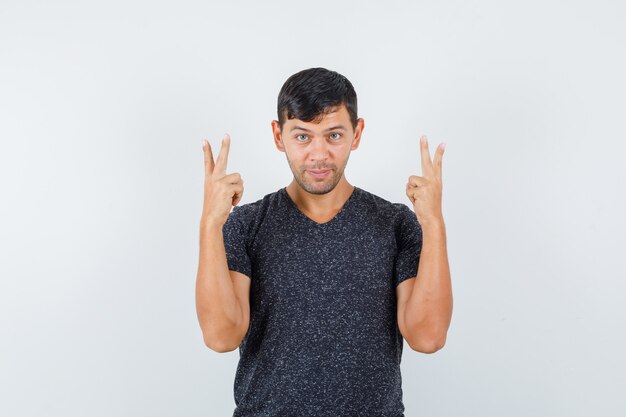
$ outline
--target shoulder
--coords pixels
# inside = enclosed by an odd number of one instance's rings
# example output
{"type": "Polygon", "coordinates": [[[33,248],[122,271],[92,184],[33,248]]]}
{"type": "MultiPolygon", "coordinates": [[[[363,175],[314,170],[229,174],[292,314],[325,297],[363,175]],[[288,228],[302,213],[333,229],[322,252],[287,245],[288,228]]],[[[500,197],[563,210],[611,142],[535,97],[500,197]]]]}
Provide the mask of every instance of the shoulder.
{"type": "Polygon", "coordinates": [[[390,201],[373,193],[361,189],[363,209],[363,215],[367,215],[372,219],[376,219],[377,224],[385,224],[384,230],[390,230],[398,241],[405,241],[410,238],[416,238],[421,240],[422,232],[421,226],[414,211],[407,204],[390,201]]]}
{"type": "Polygon", "coordinates": [[[255,201],[243,204],[240,204],[233,207],[229,216],[229,220],[238,222],[247,227],[251,227],[262,219],[270,208],[277,203],[280,197],[279,193],[280,189],[276,191],[265,195],[263,197],[255,201]]]}
{"type": "Polygon", "coordinates": [[[365,209],[373,211],[378,215],[392,222],[396,225],[400,225],[407,221],[411,221],[413,217],[417,223],[416,216],[412,209],[407,205],[403,203],[392,202],[369,191],[359,188],[362,196],[361,200],[365,209]]]}

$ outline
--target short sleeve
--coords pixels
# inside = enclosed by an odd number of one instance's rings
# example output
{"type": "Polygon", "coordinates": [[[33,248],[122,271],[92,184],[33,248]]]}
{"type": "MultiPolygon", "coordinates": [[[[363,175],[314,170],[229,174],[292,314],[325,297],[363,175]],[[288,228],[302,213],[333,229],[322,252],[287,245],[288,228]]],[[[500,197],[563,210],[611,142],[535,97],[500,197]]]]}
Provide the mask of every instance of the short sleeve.
{"type": "Polygon", "coordinates": [[[408,206],[401,204],[400,213],[400,219],[397,223],[396,237],[397,249],[397,254],[394,269],[394,281],[396,286],[407,279],[415,277],[417,274],[422,246],[422,230],[416,215],[408,206]]]}
{"type": "Polygon", "coordinates": [[[229,270],[237,271],[251,278],[252,276],[251,269],[251,264],[247,246],[248,235],[248,227],[249,221],[245,217],[246,211],[239,206],[234,206],[225,223],[222,229],[223,233],[223,237],[227,260],[229,270]]]}

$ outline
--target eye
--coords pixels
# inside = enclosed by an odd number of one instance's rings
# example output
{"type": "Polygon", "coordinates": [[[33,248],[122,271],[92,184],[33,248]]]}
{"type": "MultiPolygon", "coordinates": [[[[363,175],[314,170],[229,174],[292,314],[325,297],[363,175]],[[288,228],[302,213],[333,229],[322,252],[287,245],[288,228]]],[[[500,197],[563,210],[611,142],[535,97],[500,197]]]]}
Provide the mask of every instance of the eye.
{"type": "Polygon", "coordinates": [[[302,137],[306,138],[307,136],[303,134],[299,134],[301,135],[297,135],[296,138],[297,141],[301,141],[301,142],[304,140],[299,140],[300,137],[302,137]]]}
{"type": "Polygon", "coordinates": [[[333,139],[337,140],[341,138],[341,134],[339,133],[332,133],[331,135],[331,139],[333,139]],[[334,135],[338,135],[334,138],[332,136],[334,135]]]}

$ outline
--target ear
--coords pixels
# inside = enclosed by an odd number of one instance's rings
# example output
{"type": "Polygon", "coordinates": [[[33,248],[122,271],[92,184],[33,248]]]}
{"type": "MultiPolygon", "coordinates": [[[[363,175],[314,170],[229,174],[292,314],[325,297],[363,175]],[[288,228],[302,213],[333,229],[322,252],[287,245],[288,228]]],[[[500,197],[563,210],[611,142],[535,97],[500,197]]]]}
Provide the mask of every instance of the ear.
{"type": "Polygon", "coordinates": [[[359,147],[360,143],[361,135],[364,128],[364,120],[363,118],[359,118],[358,117],[356,126],[354,132],[354,138],[352,142],[351,149],[351,150],[355,150],[359,147]]]}
{"type": "Polygon", "coordinates": [[[272,120],[271,124],[274,141],[275,145],[279,151],[284,152],[286,151],[282,142],[282,136],[279,123],[277,120],[272,120]]]}

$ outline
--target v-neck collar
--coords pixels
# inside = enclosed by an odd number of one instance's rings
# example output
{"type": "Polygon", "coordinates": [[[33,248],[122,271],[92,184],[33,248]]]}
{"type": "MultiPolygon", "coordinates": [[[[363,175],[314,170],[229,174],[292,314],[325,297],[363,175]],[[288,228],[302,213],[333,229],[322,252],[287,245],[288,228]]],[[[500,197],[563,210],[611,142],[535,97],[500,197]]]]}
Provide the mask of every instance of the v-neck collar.
{"type": "Polygon", "coordinates": [[[324,227],[336,221],[340,217],[341,217],[346,210],[350,205],[350,203],[354,200],[357,193],[360,189],[355,185],[352,192],[342,207],[333,218],[328,221],[324,223],[319,223],[315,221],[306,215],[299,209],[295,203],[291,198],[286,190],[286,186],[280,189],[291,207],[296,211],[298,216],[317,227],[324,227]]]}

